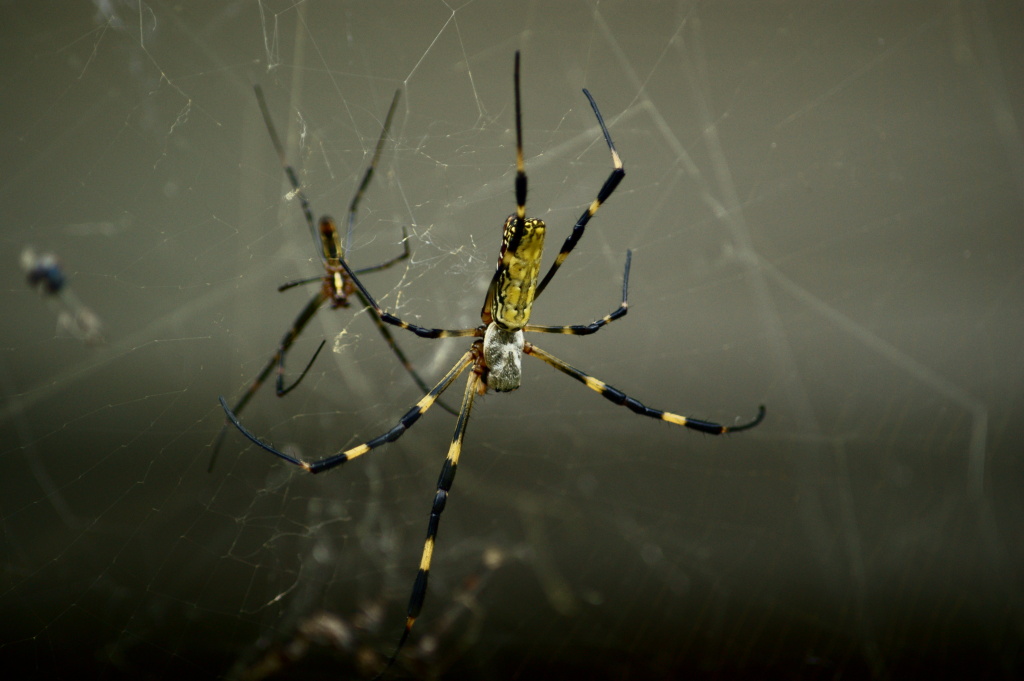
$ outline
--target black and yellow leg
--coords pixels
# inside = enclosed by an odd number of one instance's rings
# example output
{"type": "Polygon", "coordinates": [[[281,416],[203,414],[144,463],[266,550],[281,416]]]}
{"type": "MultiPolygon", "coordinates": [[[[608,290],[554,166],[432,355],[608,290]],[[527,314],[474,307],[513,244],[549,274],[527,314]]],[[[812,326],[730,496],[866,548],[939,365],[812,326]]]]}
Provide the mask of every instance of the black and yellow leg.
{"type": "Polygon", "coordinates": [[[583,92],[589,100],[593,110],[602,130],[612,158],[613,169],[595,199],[577,221],[563,245],[554,262],[538,286],[534,298],[539,297],[557,271],[583,235],[586,225],[595,214],[603,203],[608,199],[625,175],[623,164],[615,148],[606,125],[594,99],[585,88],[583,92]]]}
{"type": "Polygon", "coordinates": [[[455,337],[482,337],[485,329],[481,327],[466,329],[444,329],[423,327],[407,322],[383,309],[358,278],[355,273],[343,258],[340,263],[346,274],[352,281],[368,305],[374,309],[382,322],[407,330],[421,337],[433,339],[455,337]]]}
{"type": "Polygon", "coordinates": [[[595,332],[607,324],[626,315],[628,311],[628,286],[631,258],[631,251],[627,251],[623,280],[622,299],[620,305],[617,309],[593,323],[586,325],[547,326],[531,325],[525,326],[523,330],[527,332],[553,333],[571,335],[588,335],[595,332]]]}
{"type": "Polygon", "coordinates": [[[399,438],[428,410],[459,375],[474,363],[474,353],[471,349],[465,353],[451,370],[422,398],[404,415],[400,418],[398,424],[385,433],[364,443],[316,461],[309,462],[286,453],[261,440],[243,426],[221,396],[219,401],[229,421],[248,439],[261,448],[277,456],[314,474],[329,470],[385,444],[393,442],[399,438]]]}
{"type": "Polygon", "coordinates": [[[525,207],[527,195],[527,181],[523,151],[522,136],[522,127],[520,85],[520,54],[517,50],[515,54],[514,83],[515,117],[517,141],[516,152],[516,170],[515,191],[517,208],[516,215],[518,227],[517,232],[521,231],[522,225],[526,215],[525,207]]]}
{"type": "Polygon", "coordinates": [[[435,496],[432,505],[426,536],[418,570],[407,610],[407,619],[402,634],[384,672],[392,665],[408,638],[414,623],[421,611],[426,596],[430,567],[441,515],[445,508],[457,469],[466,429],[474,398],[479,391],[480,376],[476,373],[471,371],[467,381],[456,426],[449,449],[438,480],[435,496]]]}
{"type": "Polygon", "coordinates": [[[524,348],[524,352],[540,359],[562,372],[577,380],[615,404],[627,407],[635,413],[696,430],[702,432],[716,435],[750,429],[759,424],[765,416],[765,409],[763,405],[759,407],[758,415],[751,421],[735,426],[726,426],[648,407],[637,400],[559,359],[534,345],[527,343],[524,348]]]}

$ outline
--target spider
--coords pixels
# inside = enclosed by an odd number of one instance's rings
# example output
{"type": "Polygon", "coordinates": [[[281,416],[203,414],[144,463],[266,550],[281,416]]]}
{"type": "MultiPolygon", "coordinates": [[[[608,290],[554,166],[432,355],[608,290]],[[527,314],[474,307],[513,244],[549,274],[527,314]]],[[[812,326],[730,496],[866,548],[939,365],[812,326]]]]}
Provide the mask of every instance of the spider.
{"type": "MultiPolygon", "coordinates": [[[[347,270],[339,265],[345,254],[333,219],[325,215],[315,224],[312,210],[293,168],[286,160],[283,147],[274,126],[261,89],[257,84],[254,91],[270,137],[314,239],[319,245],[324,274],[287,282],[277,288],[281,292],[301,285],[319,282],[322,286],[303,308],[283,337],[274,353],[249,387],[232,408],[235,415],[241,412],[276,367],[277,371],[276,390],[277,397],[283,397],[299,385],[315,361],[326,341],[322,341],[297,379],[289,386],[284,385],[284,363],[287,352],[317,311],[329,302],[331,309],[350,307],[349,297],[354,294],[365,308],[372,307],[361,291],[354,286],[347,270]]],[[[349,234],[353,228],[359,205],[372,179],[398,103],[400,91],[396,91],[385,119],[373,156],[349,205],[347,223],[349,234]]],[[[373,321],[402,365],[422,391],[426,392],[429,388],[415,370],[386,327],[376,315],[372,315],[373,321]]],[[[409,257],[408,235],[403,226],[403,253],[377,265],[355,270],[359,274],[381,271],[409,257]]],[[[212,472],[229,423],[225,421],[215,442],[207,470],[212,472]]],[[[454,410],[442,402],[441,407],[455,415],[454,410]]]]}
{"type": "Polygon", "coordinates": [[[543,279],[537,284],[546,226],[542,220],[526,217],[527,181],[523,156],[520,93],[520,59],[518,51],[515,56],[514,78],[516,135],[515,213],[506,218],[497,267],[488,288],[481,313],[482,325],[466,329],[425,328],[405,321],[381,308],[342,258],[340,264],[383,321],[425,338],[473,337],[477,339],[448,372],[389,431],[366,442],[315,461],[307,461],[281,451],[248,431],[220,397],[220,402],[228,418],[245,437],[263,449],[311,473],[325,472],[402,436],[437,400],[465,370],[469,371],[454,433],[438,480],[421,557],[408,607],[405,625],[388,666],[396,660],[423,606],[439,522],[453,483],[474,398],[489,391],[508,392],[520,387],[522,354],[533,356],[576,380],[617,405],[625,406],[635,413],[710,434],[745,431],[758,425],[766,414],[762,405],[754,419],[736,426],[726,426],[648,407],[625,393],[559,359],[524,339],[524,333],[589,334],[626,315],[631,252],[627,251],[623,279],[622,301],[616,310],[589,325],[547,326],[528,324],[532,306],[582,236],[586,225],[623,179],[625,171],[593,96],[583,89],[597,119],[612,157],[613,169],[595,199],[581,215],[543,279]]]}
{"type": "Polygon", "coordinates": [[[65,331],[77,338],[94,345],[103,343],[102,324],[96,314],[82,303],[68,285],[68,277],[59,259],[52,253],[37,254],[32,246],[24,247],[20,257],[21,265],[25,272],[28,284],[49,300],[50,306],[57,311],[58,329],[65,331]]]}

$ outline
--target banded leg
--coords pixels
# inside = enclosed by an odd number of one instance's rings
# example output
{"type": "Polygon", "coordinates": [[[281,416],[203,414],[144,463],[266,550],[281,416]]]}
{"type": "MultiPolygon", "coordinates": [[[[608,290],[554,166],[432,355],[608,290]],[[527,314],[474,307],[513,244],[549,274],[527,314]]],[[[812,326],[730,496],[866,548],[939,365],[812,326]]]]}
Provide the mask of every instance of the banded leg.
{"type": "MultiPolygon", "coordinates": [[[[526,216],[527,181],[523,151],[522,136],[522,127],[520,85],[520,54],[518,49],[515,54],[514,83],[515,116],[517,140],[516,157],[516,169],[515,190],[517,207],[516,212],[517,227],[514,234],[522,234],[524,221],[526,216]]],[[[517,244],[510,244],[507,249],[513,252],[517,249],[517,244]]]]}
{"type": "Polygon", "coordinates": [[[422,398],[404,415],[400,418],[398,424],[385,433],[355,447],[350,448],[313,462],[309,462],[290,455],[276,448],[271,444],[260,439],[243,426],[221,396],[219,401],[228,419],[245,437],[258,446],[276,456],[315,474],[329,470],[385,444],[395,441],[409,429],[434,403],[438,398],[464,370],[474,363],[475,354],[472,349],[467,351],[451,370],[422,398]]]}
{"type": "Polygon", "coordinates": [[[500,288],[499,282],[504,272],[508,272],[514,258],[520,247],[521,241],[526,231],[526,214],[527,180],[523,150],[520,84],[520,54],[518,49],[515,54],[514,81],[514,93],[516,140],[516,166],[515,189],[516,211],[506,220],[497,265],[488,288],[482,308],[481,316],[485,324],[490,322],[493,297],[500,288]]]}
{"type": "Polygon", "coordinates": [[[550,326],[527,325],[522,329],[527,332],[553,333],[571,335],[588,335],[594,333],[605,325],[626,315],[628,311],[627,295],[631,258],[631,252],[628,249],[623,278],[622,300],[619,307],[611,313],[596,321],[587,325],[550,326]]]}
{"type": "Polygon", "coordinates": [[[735,426],[726,426],[707,421],[699,420],[673,413],[650,408],[615,388],[591,376],[546,352],[535,345],[527,343],[522,352],[534,356],[585,385],[615,404],[627,407],[635,413],[696,430],[702,432],[716,435],[746,430],[757,426],[765,417],[765,407],[761,405],[756,417],[749,422],[735,426]]]}
{"type": "Polygon", "coordinates": [[[601,128],[612,157],[613,169],[595,199],[577,221],[562,247],[554,262],[536,289],[535,299],[539,297],[564,261],[583,235],[586,225],[604,202],[608,199],[625,175],[623,164],[615,148],[603,118],[593,98],[587,89],[582,90],[589,101],[601,128]]]}
{"type": "Polygon", "coordinates": [[[417,574],[408,606],[406,623],[396,647],[380,677],[391,667],[408,638],[414,623],[420,613],[425,599],[431,562],[441,515],[445,508],[447,500],[456,472],[474,396],[481,391],[480,376],[472,371],[468,378],[461,405],[459,416],[450,447],[439,477],[435,496],[433,501],[424,545],[417,574]]]}
{"type": "MultiPolygon", "coordinates": [[[[284,397],[302,381],[323,347],[323,341],[319,346],[297,379],[289,387],[284,385],[285,357],[291,346],[311,319],[328,298],[325,291],[321,290],[306,305],[282,339],[276,351],[247,390],[235,404],[232,410],[235,414],[240,413],[263,384],[272,371],[277,367],[277,377],[275,391],[278,397],[284,397]]],[[[217,436],[208,466],[208,472],[212,472],[220,449],[224,440],[229,423],[226,419],[217,436]]]]}

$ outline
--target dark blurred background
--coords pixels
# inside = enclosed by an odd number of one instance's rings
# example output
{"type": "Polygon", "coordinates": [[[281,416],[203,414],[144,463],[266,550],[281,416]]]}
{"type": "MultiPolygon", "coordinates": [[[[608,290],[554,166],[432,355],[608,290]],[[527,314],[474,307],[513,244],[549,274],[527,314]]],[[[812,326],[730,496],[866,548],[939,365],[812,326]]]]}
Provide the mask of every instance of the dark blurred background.
{"type": "MultiPolygon", "coordinates": [[[[377,174],[346,247],[353,266],[370,266],[397,253],[407,225],[413,258],[364,281],[389,309],[426,326],[474,326],[514,196],[513,52],[521,50],[529,213],[549,223],[548,263],[611,169],[608,154],[581,87],[596,96],[628,173],[534,310],[536,324],[588,323],[616,307],[626,249],[633,249],[629,316],[589,338],[541,336],[542,347],[653,406],[733,425],[769,409],[758,429],[718,439],[636,416],[528,357],[520,391],[478,399],[435,554],[429,597],[396,673],[421,677],[525,679],[1018,677],[1024,671],[1021,482],[1024,163],[1020,2],[756,2],[376,3],[274,0],[184,4],[98,0],[55,8],[48,3],[2,3],[0,269],[0,527],[2,538],[0,665],[36,678],[212,678],[280,673],[295,678],[368,678],[397,640],[453,418],[435,408],[398,442],[326,475],[311,477],[229,433],[213,473],[205,470],[222,420],[217,395],[235,400],[267,360],[313,289],[275,292],[283,281],[318,274],[319,260],[262,122],[251,87],[258,82],[315,211],[343,216],[396,88],[404,93],[377,174]],[[27,285],[18,259],[26,247],[58,255],[70,282],[64,299],[45,299],[27,285]],[[85,343],[58,321],[75,304],[101,319],[104,344],[85,343]],[[340,632],[330,643],[310,631],[327,622],[340,632]]],[[[289,356],[293,376],[326,338],[327,346],[300,387],[280,401],[266,385],[242,416],[256,434],[313,459],[386,431],[420,396],[363,310],[320,313],[289,356]]],[[[422,375],[436,381],[467,347],[467,340],[431,341],[396,335],[422,375]]],[[[458,405],[461,379],[446,400],[458,405]]]]}

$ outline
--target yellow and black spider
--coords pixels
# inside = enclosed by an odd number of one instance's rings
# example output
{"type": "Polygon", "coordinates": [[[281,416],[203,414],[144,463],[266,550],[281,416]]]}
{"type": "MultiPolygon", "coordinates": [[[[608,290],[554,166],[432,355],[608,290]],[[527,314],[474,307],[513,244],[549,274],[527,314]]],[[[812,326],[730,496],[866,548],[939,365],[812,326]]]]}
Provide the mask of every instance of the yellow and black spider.
{"type": "Polygon", "coordinates": [[[427,328],[411,324],[382,309],[343,259],[338,262],[384,322],[410,331],[423,338],[477,337],[469,349],[446,375],[389,431],[366,442],[316,461],[308,461],[289,455],[264,442],[242,426],[222,397],[220,402],[229,420],[254,444],[312,473],[327,471],[402,436],[464,371],[470,369],[454,434],[440,475],[428,525],[427,533],[407,612],[407,622],[388,665],[395,661],[423,605],[438,526],[456,471],[473,399],[489,390],[505,392],[517,389],[521,382],[521,358],[524,353],[539,359],[580,382],[612,402],[642,415],[714,435],[751,429],[762,421],[766,410],[761,406],[754,420],[735,426],[726,426],[648,407],[617,389],[555,357],[524,339],[524,332],[588,335],[627,314],[627,296],[631,254],[628,250],[624,272],[622,302],[615,311],[588,325],[544,326],[528,324],[534,299],[538,297],[584,233],[585,226],[624,177],[624,167],[593,97],[584,89],[612,156],[613,169],[595,199],[577,221],[552,265],[538,285],[539,269],[546,226],[542,220],[526,217],[527,182],[524,168],[520,98],[519,56],[516,52],[514,73],[517,170],[515,184],[516,212],[506,219],[497,268],[488,289],[481,314],[482,325],[467,329],[447,329],[427,328]]]}
{"type": "MultiPolygon", "coordinates": [[[[329,302],[331,309],[346,308],[350,305],[349,297],[354,294],[364,307],[373,307],[352,282],[347,271],[340,264],[345,255],[333,218],[325,215],[316,223],[309,203],[292,166],[287,162],[282,144],[271,119],[261,88],[257,85],[253,88],[269,134],[314,240],[319,245],[324,274],[288,282],[278,287],[279,292],[301,285],[320,282],[322,286],[303,308],[280,342],[277,349],[246,391],[235,404],[232,411],[238,415],[276,367],[277,375],[275,390],[278,397],[282,397],[298,386],[309,370],[327,341],[322,341],[302,372],[292,384],[286,387],[284,383],[284,364],[286,354],[311,319],[324,304],[329,302]]],[[[348,233],[352,231],[359,205],[372,179],[399,100],[399,91],[396,91],[386,116],[373,156],[349,205],[347,219],[348,233]]],[[[428,387],[413,367],[378,316],[374,313],[371,317],[399,361],[421,390],[427,391],[428,387]]],[[[356,270],[357,275],[384,270],[409,257],[408,235],[403,227],[403,252],[380,264],[356,270]]],[[[208,468],[211,472],[224,439],[228,423],[226,420],[214,444],[208,468]]],[[[454,414],[454,410],[442,403],[442,407],[454,414]]]]}

